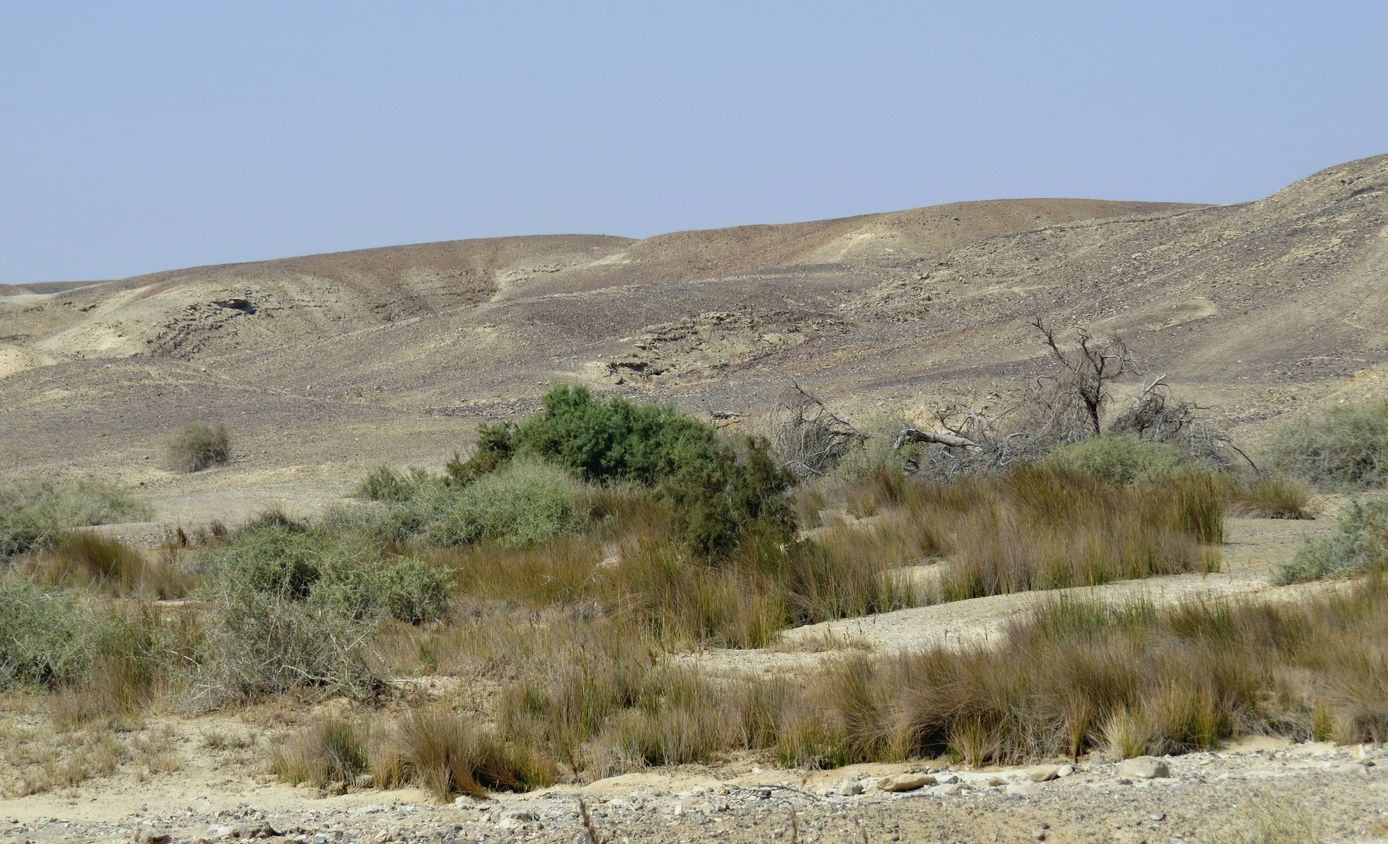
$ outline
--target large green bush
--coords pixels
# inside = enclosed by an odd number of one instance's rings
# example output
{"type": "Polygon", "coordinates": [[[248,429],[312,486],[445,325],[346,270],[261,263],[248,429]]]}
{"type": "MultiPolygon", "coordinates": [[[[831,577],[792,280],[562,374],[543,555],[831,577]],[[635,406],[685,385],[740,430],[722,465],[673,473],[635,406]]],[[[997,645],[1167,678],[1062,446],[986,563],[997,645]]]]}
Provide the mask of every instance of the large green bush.
{"type": "Polygon", "coordinates": [[[483,426],[476,451],[468,461],[450,463],[449,472],[456,482],[468,484],[491,475],[517,457],[535,457],[568,468],[589,481],[604,483],[632,482],[656,489],[669,504],[675,536],[697,553],[710,556],[724,555],[750,533],[772,532],[788,539],[796,526],[793,511],[783,495],[794,479],[770,458],[764,441],[742,437],[730,443],[719,437],[717,429],[668,405],[634,403],[622,398],[596,399],[585,386],[560,386],[542,396],[542,410],[518,423],[483,426]]]}
{"type": "Polygon", "coordinates": [[[152,517],[152,507],[137,500],[124,490],[111,484],[89,480],[59,482],[33,478],[0,479],[0,557],[11,556],[51,545],[65,530],[75,527],[145,520],[152,517]]]}
{"type": "Polygon", "coordinates": [[[1377,402],[1337,407],[1320,417],[1304,419],[1284,426],[1271,439],[1268,449],[1270,463],[1279,470],[1301,476],[1322,487],[1335,490],[1364,490],[1388,487],[1388,398],[1377,402]]]}
{"type": "Polygon", "coordinates": [[[1353,502],[1341,518],[1335,532],[1307,539],[1294,558],[1279,569],[1273,580],[1281,584],[1348,575],[1388,564],[1388,497],[1364,502],[1353,502]]]}

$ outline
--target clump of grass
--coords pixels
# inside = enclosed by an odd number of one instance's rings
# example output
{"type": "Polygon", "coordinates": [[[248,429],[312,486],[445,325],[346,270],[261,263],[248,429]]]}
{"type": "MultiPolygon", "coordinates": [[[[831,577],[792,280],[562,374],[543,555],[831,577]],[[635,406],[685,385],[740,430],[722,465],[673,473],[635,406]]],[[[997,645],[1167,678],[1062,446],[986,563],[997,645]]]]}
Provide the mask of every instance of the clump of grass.
{"type": "Polygon", "coordinates": [[[1312,519],[1311,492],[1302,480],[1286,475],[1265,475],[1240,483],[1234,482],[1229,495],[1231,511],[1239,515],[1276,519],[1312,519]]]}
{"type": "Polygon", "coordinates": [[[40,581],[50,586],[93,586],[115,595],[143,595],[160,599],[181,597],[188,592],[189,580],[172,564],[172,559],[154,560],[114,538],[88,531],[69,531],[58,538],[51,547],[37,556],[28,567],[40,581]]]}
{"type": "Polygon", "coordinates": [[[345,719],[328,717],[316,722],[280,746],[275,752],[272,767],[274,773],[281,780],[293,784],[308,783],[324,788],[335,783],[351,785],[357,777],[368,769],[367,738],[363,729],[357,724],[345,719]]]}
{"type": "Polygon", "coordinates": [[[0,557],[13,556],[49,546],[70,528],[150,519],[154,512],[149,505],[134,498],[126,491],[114,485],[94,480],[56,481],[31,478],[0,479],[0,557]]]}
{"type": "Polygon", "coordinates": [[[1224,500],[1213,480],[1203,473],[1183,473],[1141,486],[1117,486],[1092,475],[1042,467],[1025,467],[1001,478],[980,478],[963,481],[951,494],[965,497],[966,503],[955,504],[944,532],[951,559],[939,583],[938,599],[955,600],[1005,593],[1099,584],[1117,580],[1216,569],[1218,552],[1206,546],[1223,540],[1224,500]]]}
{"type": "Polygon", "coordinates": [[[1340,519],[1334,532],[1307,539],[1291,561],[1282,566],[1274,575],[1274,583],[1283,584],[1350,575],[1388,566],[1388,498],[1352,502],[1340,519]]]}
{"type": "Polygon", "coordinates": [[[215,466],[227,464],[231,458],[231,437],[225,425],[220,423],[191,422],[168,437],[165,445],[166,463],[171,470],[184,473],[196,472],[215,466]]]}
{"type": "Polygon", "coordinates": [[[1306,418],[1284,426],[1271,439],[1268,448],[1272,465],[1283,472],[1304,478],[1322,488],[1347,491],[1378,489],[1388,486],[1388,398],[1368,403],[1337,407],[1317,418],[1306,418]]]}
{"type": "Polygon", "coordinates": [[[554,783],[557,773],[553,765],[526,748],[499,740],[490,733],[475,728],[458,715],[439,708],[430,707],[408,712],[375,739],[370,754],[370,767],[376,787],[391,788],[410,783],[427,791],[443,802],[460,793],[479,797],[496,790],[523,791],[554,783]]]}

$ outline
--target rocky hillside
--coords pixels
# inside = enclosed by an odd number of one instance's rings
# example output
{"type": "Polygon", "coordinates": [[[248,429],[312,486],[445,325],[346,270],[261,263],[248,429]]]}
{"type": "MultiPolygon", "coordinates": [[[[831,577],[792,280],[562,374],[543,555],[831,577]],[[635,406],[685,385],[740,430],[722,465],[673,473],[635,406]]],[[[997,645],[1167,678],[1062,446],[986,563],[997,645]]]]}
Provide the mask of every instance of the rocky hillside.
{"type": "Polygon", "coordinates": [[[1213,407],[1210,412],[1254,437],[1270,418],[1306,406],[1384,390],[1388,345],[1388,155],[1329,168],[1258,202],[1222,207],[1073,200],[1023,200],[964,203],[828,221],[669,234],[641,240],[600,236],[523,237],[428,244],[175,271],[98,284],[12,290],[0,300],[0,462],[25,468],[86,469],[158,485],[183,483],[157,468],[160,436],[187,418],[220,417],[240,435],[240,459],[228,478],[358,470],[363,462],[430,462],[464,445],[474,421],[521,411],[550,382],[571,381],[674,400],[692,409],[756,413],[794,377],[857,415],[889,408],[922,411],[947,398],[1000,394],[1041,370],[1041,350],[1027,319],[1124,333],[1154,372],[1213,407]]]}

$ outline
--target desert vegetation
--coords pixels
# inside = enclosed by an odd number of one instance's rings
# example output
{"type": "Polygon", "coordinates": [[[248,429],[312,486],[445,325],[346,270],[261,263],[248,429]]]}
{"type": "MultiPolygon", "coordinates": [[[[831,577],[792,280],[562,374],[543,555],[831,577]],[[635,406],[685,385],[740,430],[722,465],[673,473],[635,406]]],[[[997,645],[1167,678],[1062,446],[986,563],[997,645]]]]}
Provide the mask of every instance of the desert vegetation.
{"type": "Polygon", "coordinates": [[[167,467],[174,471],[186,473],[198,472],[211,467],[228,463],[231,458],[231,438],[228,430],[223,423],[190,422],[168,437],[165,447],[167,467]]]}
{"type": "MultiPolygon", "coordinates": [[[[177,534],[152,553],[79,529],[90,522],[143,514],[116,489],[13,483],[5,488],[10,567],[0,578],[0,687],[39,691],[62,724],[104,723],[162,710],[199,711],[281,698],[346,698],[351,714],[315,718],[276,749],[270,768],[282,779],[327,787],[417,785],[439,796],[517,789],[665,764],[709,762],[744,752],[797,768],[946,756],[974,765],[1096,753],[1116,757],[1203,749],[1251,732],[1358,742],[1382,738],[1385,656],[1363,644],[1384,639],[1382,506],[1354,505],[1334,534],[1305,548],[1280,579],[1357,576],[1349,590],[1295,605],[1202,601],[1162,608],[1137,600],[1119,607],[1070,598],[1044,600],[1008,627],[1002,642],[889,655],[858,649],[775,679],[706,674],[692,657],[709,649],[768,648],[786,628],[962,599],[1218,569],[1229,512],[1280,518],[1306,516],[1309,492],[1301,480],[1220,469],[1178,444],[1123,431],[1058,443],[1034,460],[988,462],[988,471],[934,473],[927,450],[955,446],[863,434],[787,438],[814,453],[794,464],[762,438],[727,434],[669,407],[598,398],[577,387],[548,392],[538,413],[516,423],[484,427],[474,452],[436,472],[377,467],[356,487],[356,499],[307,522],[271,510],[236,529],[177,534]],[[485,677],[491,690],[478,710],[440,701],[402,706],[401,681],[423,674],[485,677]]],[[[847,424],[825,409],[799,415],[797,424],[847,424]]]]}

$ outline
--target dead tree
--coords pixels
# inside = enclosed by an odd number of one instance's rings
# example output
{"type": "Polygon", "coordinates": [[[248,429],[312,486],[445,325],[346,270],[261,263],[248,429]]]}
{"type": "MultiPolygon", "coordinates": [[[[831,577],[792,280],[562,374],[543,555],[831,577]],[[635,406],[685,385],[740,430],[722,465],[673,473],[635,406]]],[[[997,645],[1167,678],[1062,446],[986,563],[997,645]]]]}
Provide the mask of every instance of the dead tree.
{"type": "Polygon", "coordinates": [[[1109,399],[1111,383],[1131,369],[1133,362],[1126,344],[1118,336],[1098,341],[1085,329],[1076,330],[1077,349],[1070,351],[1062,350],[1053,330],[1038,317],[1029,323],[1041,333],[1053,359],[1063,370],[1052,389],[1051,418],[1059,426],[1062,439],[1081,439],[1102,434],[1102,412],[1109,399]],[[1079,437],[1080,431],[1068,430],[1076,425],[1085,432],[1079,437]]]}
{"type": "Polygon", "coordinates": [[[850,451],[866,440],[867,436],[846,420],[834,413],[819,399],[792,381],[792,387],[785,392],[770,419],[770,441],[783,466],[802,479],[826,474],[850,451]]]}

